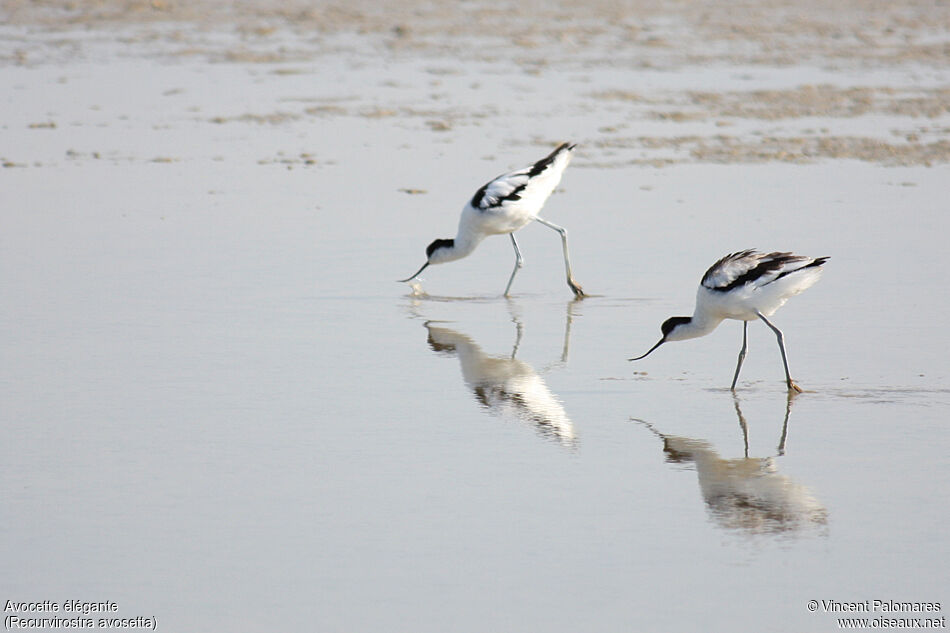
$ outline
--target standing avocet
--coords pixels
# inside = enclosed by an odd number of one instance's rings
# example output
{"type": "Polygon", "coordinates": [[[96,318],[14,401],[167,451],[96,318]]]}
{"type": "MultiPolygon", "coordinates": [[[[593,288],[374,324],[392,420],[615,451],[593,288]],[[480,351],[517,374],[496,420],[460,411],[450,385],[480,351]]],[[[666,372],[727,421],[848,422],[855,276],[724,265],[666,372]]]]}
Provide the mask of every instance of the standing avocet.
{"type": "Polygon", "coordinates": [[[801,392],[800,388],[793,382],[789,372],[783,333],[767,319],[791,297],[800,293],[814,284],[820,277],[823,265],[829,257],[812,258],[785,252],[760,253],[754,250],[745,250],[724,256],[706,271],[698,289],[693,317],[675,316],[668,319],[661,326],[663,336],[660,341],[643,355],[629,360],[640,360],[648,355],[663,343],[699,337],[710,333],[725,319],[743,320],[743,340],[731,389],[735,390],[736,381],[747,350],[747,326],[749,321],[759,318],[776,334],[783,361],[788,389],[792,391],[801,392]]]}
{"type": "Polygon", "coordinates": [[[562,143],[550,154],[530,166],[501,175],[480,188],[463,208],[456,237],[452,239],[436,239],[426,249],[427,261],[414,275],[402,282],[414,280],[429,265],[451,262],[469,256],[484,238],[491,235],[509,234],[515,251],[516,262],[503,295],[508,296],[515,275],[523,265],[523,259],[513,233],[534,220],[559,232],[561,237],[568,285],[577,298],[585,294],[573,278],[568,249],[567,230],[538,216],[541,209],[560,181],[562,174],[570,161],[575,144],[562,143]]]}

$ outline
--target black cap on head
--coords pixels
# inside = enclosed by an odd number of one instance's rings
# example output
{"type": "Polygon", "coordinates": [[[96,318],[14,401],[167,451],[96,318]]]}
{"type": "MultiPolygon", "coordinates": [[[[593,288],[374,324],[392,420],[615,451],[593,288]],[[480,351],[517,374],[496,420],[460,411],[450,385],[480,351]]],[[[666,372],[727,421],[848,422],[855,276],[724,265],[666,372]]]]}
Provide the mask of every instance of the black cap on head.
{"type": "Polygon", "coordinates": [[[440,248],[451,248],[454,244],[454,239],[437,239],[430,243],[426,249],[426,254],[427,258],[430,258],[433,252],[440,248]]]}
{"type": "Polygon", "coordinates": [[[678,325],[687,323],[691,321],[691,317],[677,316],[668,318],[661,326],[661,330],[665,339],[678,325]]]}

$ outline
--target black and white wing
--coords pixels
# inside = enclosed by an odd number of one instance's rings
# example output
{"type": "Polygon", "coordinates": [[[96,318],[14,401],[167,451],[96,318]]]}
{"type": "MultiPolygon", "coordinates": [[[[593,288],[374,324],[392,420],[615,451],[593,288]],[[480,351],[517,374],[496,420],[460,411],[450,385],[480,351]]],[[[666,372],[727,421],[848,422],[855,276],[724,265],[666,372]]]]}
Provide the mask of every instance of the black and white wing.
{"type": "Polygon", "coordinates": [[[484,211],[503,206],[507,203],[520,201],[527,197],[540,197],[542,204],[556,186],[575,146],[564,142],[550,154],[530,166],[501,175],[481,187],[474,195],[469,204],[474,208],[484,211]]]}
{"type": "Polygon", "coordinates": [[[749,249],[724,256],[706,271],[700,284],[707,289],[719,292],[727,292],[751,283],[757,286],[763,286],[804,268],[821,266],[827,258],[815,258],[798,255],[788,252],[774,252],[765,254],[749,249]]]}

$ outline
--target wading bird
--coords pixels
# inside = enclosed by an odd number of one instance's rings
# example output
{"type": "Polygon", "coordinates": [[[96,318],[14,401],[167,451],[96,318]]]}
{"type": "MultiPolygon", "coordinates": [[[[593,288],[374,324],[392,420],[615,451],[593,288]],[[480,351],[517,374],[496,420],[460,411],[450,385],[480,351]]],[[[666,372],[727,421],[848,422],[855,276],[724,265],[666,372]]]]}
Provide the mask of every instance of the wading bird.
{"type": "Polygon", "coordinates": [[[410,282],[430,265],[454,261],[470,255],[482,240],[491,235],[509,234],[516,256],[515,264],[504,293],[507,297],[518,270],[523,266],[523,258],[513,233],[534,220],[558,232],[561,237],[568,286],[577,298],[585,296],[581,287],[573,278],[568,249],[567,230],[538,216],[542,207],[560,181],[562,174],[570,161],[575,144],[562,143],[550,154],[530,166],[501,175],[480,188],[462,210],[457,233],[453,239],[435,239],[426,249],[427,262],[412,276],[400,282],[410,282]]]}
{"type": "Polygon", "coordinates": [[[711,266],[704,275],[698,288],[694,313],[691,317],[675,316],[668,319],[661,325],[662,339],[642,356],[628,359],[634,361],[644,358],[664,343],[700,337],[710,333],[725,319],[743,320],[743,341],[731,387],[733,391],[747,350],[747,325],[750,320],[761,319],[776,335],[784,366],[789,391],[802,392],[790,377],[783,333],[767,319],[791,297],[800,293],[817,282],[828,257],[813,258],[785,252],[760,253],[754,250],[745,250],[727,255],[711,266]]]}

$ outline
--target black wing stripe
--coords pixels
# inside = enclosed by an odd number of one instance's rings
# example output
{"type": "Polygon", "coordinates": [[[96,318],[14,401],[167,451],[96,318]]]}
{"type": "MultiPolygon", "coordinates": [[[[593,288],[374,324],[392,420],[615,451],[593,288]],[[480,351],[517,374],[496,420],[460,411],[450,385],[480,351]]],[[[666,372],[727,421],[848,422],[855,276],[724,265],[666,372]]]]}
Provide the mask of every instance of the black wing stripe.
{"type": "Polygon", "coordinates": [[[526,188],[531,179],[543,173],[555,160],[559,153],[566,149],[572,149],[576,146],[566,143],[562,143],[547,156],[539,160],[529,170],[520,170],[521,173],[527,175],[528,181],[518,186],[506,195],[482,205],[488,188],[491,184],[500,178],[511,175],[518,174],[519,172],[510,172],[502,175],[487,183],[477,190],[470,202],[471,206],[478,209],[488,209],[502,206],[506,201],[515,201],[521,199],[520,193],[526,188]]]}
{"type": "Polygon", "coordinates": [[[537,176],[541,173],[550,165],[554,162],[558,154],[570,145],[567,143],[562,143],[547,156],[536,162],[528,173],[529,178],[537,176]]]}
{"type": "MultiPolygon", "coordinates": [[[[768,254],[757,264],[725,285],[715,287],[710,289],[719,292],[727,292],[752,282],[768,274],[779,270],[789,263],[805,259],[800,256],[787,252],[774,252],[768,254]]],[[[745,251],[727,256],[715,264],[704,276],[704,281],[714,270],[721,263],[735,259],[739,259],[750,254],[755,251],[745,251]]]]}
{"type": "Polygon", "coordinates": [[[492,181],[484,185],[475,193],[470,203],[472,207],[483,210],[502,206],[506,201],[515,201],[521,199],[520,193],[525,189],[527,183],[520,185],[507,194],[496,199],[491,199],[485,204],[485,195],[488,187],[492,181]]]}
{"type": "Polygon", "coordinates": [[[824,257],[820,257],[813,260],[807,264],[798,268],[788,270],[783,272],[767,283],[771,283],[788,275],[812,267],[820,267],[830,258],[826,256],[824,257]]]}
{"type": "Polygon", "coordinates": [[[713,264],[705,273],[701,280],[701,285],[708,287],[707,283],[710,279],[718,270],[722,266],[727,262],[733,260],[741,259],[755,253],[755,249],[750,249],[742,251],[729,254],[723,257],[713,264]]]}
{"type": "Polygon", "coordinates": [[[487,183],[477,190],[470,203],[473,208],[480,208],[480,204],[486,192],[487,188],[490,183],[487,183]]]}

